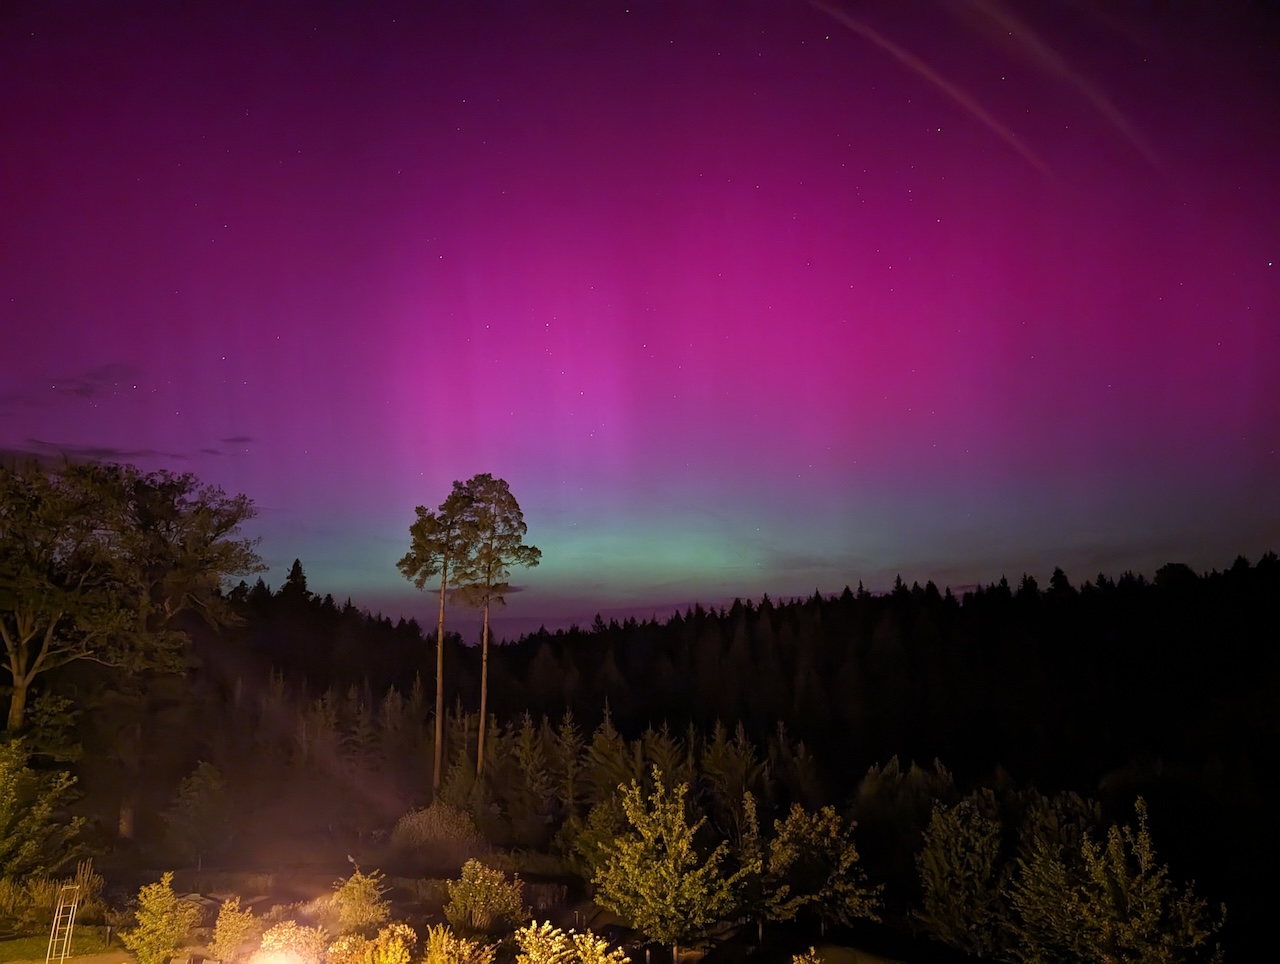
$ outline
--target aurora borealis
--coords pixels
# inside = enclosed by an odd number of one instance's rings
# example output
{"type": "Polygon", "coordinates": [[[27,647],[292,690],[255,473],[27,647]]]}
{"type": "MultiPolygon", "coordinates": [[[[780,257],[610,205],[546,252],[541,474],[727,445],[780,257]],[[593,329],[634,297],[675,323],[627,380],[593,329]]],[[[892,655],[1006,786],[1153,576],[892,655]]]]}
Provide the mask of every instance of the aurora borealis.
{"type": "Polygon", "coordinates": [[[15,3],[0,17],[0,441],[8,452],[101,457],[184,471],[253,497],[271,584],[300,557],[313,588],[389,614],[429,614],[433,604],[396,573],[416,504],[437,505],[455,480],[488,471],[509,481],[544,561],[516,582],[498,632],[589,622],[595,612],[664,616],[687,603],[887,587],[895,576],[956,587],[1063,567],[1074,581],[1181,561],[1203,570],[1280,546],[1280,26],[1263,4],[1061,2],[739,3],[509,2],[459,4],[15,3]]]}

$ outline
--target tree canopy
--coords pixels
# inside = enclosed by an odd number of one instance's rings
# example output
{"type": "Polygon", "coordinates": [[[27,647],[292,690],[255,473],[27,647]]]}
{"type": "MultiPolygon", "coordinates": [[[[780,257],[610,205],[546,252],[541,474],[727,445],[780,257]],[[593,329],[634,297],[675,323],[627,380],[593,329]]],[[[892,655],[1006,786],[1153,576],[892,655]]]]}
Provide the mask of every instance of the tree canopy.
{"type": "Polygon", "coordinates": [[[255,515],[251,501],[243,495],[228,497],[220,487],[202,485],[193,474],[145,473],[133,466],[102,463],[69,463],[56,468],[30,462],[0,468],[0,634],[5,646],[4,666],[13,681],[6,727],[12,733],[23,728],[31,685],[41,674],[80,659],[131,669],[174,666],[186,636],[173,622],[179,614],[193,611],[217,626],[231,620],[231,609],[220,590],[225,579],[263,569],[253,541],[239,537],[239,527],[255,515]]]}

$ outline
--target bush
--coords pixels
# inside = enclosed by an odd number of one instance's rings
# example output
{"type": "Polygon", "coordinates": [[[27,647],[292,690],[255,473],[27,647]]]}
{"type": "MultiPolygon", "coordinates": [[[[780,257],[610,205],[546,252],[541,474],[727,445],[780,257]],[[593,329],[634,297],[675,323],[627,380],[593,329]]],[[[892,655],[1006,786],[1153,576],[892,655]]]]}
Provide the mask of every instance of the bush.
{"type": "Polygon", "coordinates": [[[324,914],[327,924],[339,935],[358,933],[367,936],[390,918],[390,906],[384,895],[388,889],[383,885],[384,876],[378,870],[366,875],[357,867],[349,878],[335,882],[333,895],[329,899],[328,913],[324,914]]]}
{"type": "Polygon", "coordinates": [[[462,867],[461,878],[448,884],[449,902],[445,908],[445,916],[453,926],[474,933],[488,933],[504,920],[512,924],[519,923],[525,916],[522,881],[517,876],[509,883],[502,871],[491,869],[473,858],[462,867]]]}
{"type": "Polygon", "coordinates": [[[121,940],[135,955],[139,964],[164,964],[190,936],[199,921],[200,912],[198,907],[177,897],[172,888],[173,872],[165,872],[159,882],[142,887],[138,894],[137,927],[120,933],[121,940]]]}
{"type": "Polygon", "coordinates": [[[1001,946],[1000,941],[1007,916],[1003,894],[1009,880],[1008,865],[1001,854],[1002,828],[992,792],[970,795],[951,808],[937,801],[916,862],[920,876],[922,908],[915,915],[929,936],[973,956],[994,957],[1001,946]]]}
{"type": "Polygon", "coordinates": [[[410,964],[413,950],[417,942],[417,935],[411,927],[402,923],[393,923],[380,930],[376,938],[369,943],[364,959],[367,964],[410,964]]]}
{"type": "Polygon", "coordinates": [[[251,946],[260,941],[264,924],[255,917],[251,908],[240,910],[240,897],[234,897],[224,903],[219,910],[210,951],[216,959],[224,961],[234,961],[243,956],[251,946]]]}
{"type": "Polygon", "coordinates": [[[368,939],[357,934],[348,934],[338,937],[326,950],[326,964],[364,964],[370,953],[373,942],[368,939]]]}
{"type": "Polygon", "coordinates": [[[60,893],[64,886],[74,885],[79,887],[76,924],[100,923],[104,920],[106,911],[101,895],[104,882],[102,877],[93,871],[91,861],[85,860],[78,865],[74,877],[56,878],[42,874],[33,875],[23,879],[19,877],[0,878],[0,929],[26,934],[48,931],[52,923],[60,893]]]}
{"type": "Polygon", "coordinates": [[[1139,961],[1160,964],[1221,960],[1221,954],[1215,939],[1225,920],[1225,905],[1215,914],[1189,887],[1183,892],[1174,887],[1166,865],[1158,865],[1148,829],[1145,800],[1137,799],[1138,827],[1112,827],[1100,844],[1086,837],[1082,842],[1079,863],[1067,863],[1058,849],[1040,843],[1029,859],[1018,860],[1020,872],[1012,887],[1016,957],[1027,964],[1070,959],[1085,962],[1139,961]]]}
{"type": "Polygon", "coordinates": [[[486,854],[489,848],[484,838],[478,831],[470,815],[462,809],[437,801],[430,806],[412,811],[398,820],[390,835],[390,843],[395,850],[414,859],[419,864],[438,867],[460,866],[468,860],[486,854]]]}
{"type": "Polygon", "coordinates": [[[423,964],[492,964],[496,948],[492,945],[485,945],[473,940],[459,937],[448,928],[442,925],[428,929],[425,953],[423,964]]]}
{"type": "Polygon", "coordinates": [[[519,950],[515,964],[629,964],[630,959],[621,948],[610,949],[608,943],[598,938],[589,931],[580,933],[570,930],[567,934],[547,922],[540,925],[532,923],[516,932],[516,939],[519,950]]]}
{"type": "Polygon", "coordinates": [[[302,926],[291,919],[274,925],[263,934],[260,947],[249,959],[254,964],[319,964],[324,961],[329,939],[323,928],[302,926]]]}

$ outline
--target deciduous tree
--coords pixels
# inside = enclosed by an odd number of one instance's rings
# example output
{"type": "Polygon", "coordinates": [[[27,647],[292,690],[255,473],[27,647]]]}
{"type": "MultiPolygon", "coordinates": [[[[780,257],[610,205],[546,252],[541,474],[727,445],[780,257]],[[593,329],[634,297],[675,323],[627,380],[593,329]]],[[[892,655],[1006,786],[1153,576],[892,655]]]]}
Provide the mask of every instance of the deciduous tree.
{"type": "Polygon", "coordinates": [[[253,541],[239,537],[240,526],[255,515],[251,501],[243,495],[229,497],[219,487],[202,485],[193,474],[145,473],[133,466],[98,463],[69,463],[55,470],[30,461],[19,466],[0,466],[0,634],[5,644],[5,664],[13,683],[6,728],[13,733],[24,727],[29,689],[39,675],[76,660],[89,660],[130,670],[176,668],[186,637],[173,620],[182,613],[196,611],[216,626],[231,621],[231,607],[221,591],[225,579],[263,569],[253,541]]]}
{"type": "Polygon", "coordinates": [[[652,795],[646,800],[638,781],[618,788],[630,828],[612,843],[606,864],[594,875],[598,904],[624,917],[649,938],[671,946],[677,960],[680,946],[705,935],[708,927],[729,913],[736,904],[736,890],[743,872],[725,875],[721,868],[730,848],[725,841],[708,854],[699,849],[696,839],[706,820],[689,821],[685,801],[689,786],[682,784],[668,792],[661,771],[654,767],[652,795]]]}
{"type": "Polygon", "coordinates": [[[66,802],[75,779],[63,771],[41,772],[28,767],[28,756],[22,740],[0,741],[0,877],[26,878],[55,871],[75,859],[78,854],[72,844],[83,823],[83,818],[60,819],[56,813],[66,802]]]}

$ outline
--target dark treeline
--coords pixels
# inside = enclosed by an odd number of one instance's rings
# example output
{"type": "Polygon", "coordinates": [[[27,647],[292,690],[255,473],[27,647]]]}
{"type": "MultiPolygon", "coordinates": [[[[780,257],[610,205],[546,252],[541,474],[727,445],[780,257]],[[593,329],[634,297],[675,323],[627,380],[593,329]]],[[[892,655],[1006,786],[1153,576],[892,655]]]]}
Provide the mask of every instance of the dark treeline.
{"type": "MultiPolygon", "coordinates": [[[[1184,565],[1166,565],[1150,580],[1132,573],[1074,584],[1059,570],[1043,589],[1029,576],[963,594],[900,582],[886,595],[857,589],[783,602],[743,601],[718,609],[693,608],[661,622],[629,620],[530,635],[495,648],[490,667],[491,769],[473,782],[480,654],[455,634],[446,638],[446,799],[471,809],[493,843],[574,857],[573,837],[621,780],[645,777],[651,764],[689,779],[719,828],[734,826],[733,802],[744,788],[757,794],[766,823],[797,802],[811,809],[832,803],[858,824],[858,841],[870,879],[886,883],[889,906],[905,913],[916,898],[915,855],[934,800],[950,804],[974,788],[1078,794],[1100,800],[1107,820],[1131,820],[1136,796],[1147,799],[1153,836],[1178,879],[1196,879],[1201,893],[1231,905],[1231,944],[1252,934],[1273,891],[1270,869],[1280,854],[1267,797],[1279,762],[1277,640],[1280,560],[1271,552],[1254,564],[1239,558],[1228,570],[1197,574],[1184,565]],[[563,791],[568,759],[581,766],[577,790],[563,791]]],[[[184,855],[259,865],[342,855],[380,838],[404,813],[429,801],[435,645],[413,621],[393,621],[309,592],[299,563],[279,589],[243,583],[227,596],[241,620],[217,631],[188,620],[193,645],[186,671],[157,670],[121,675],[91,663],[71,664],[42,682],[27,735],[38,761],[70,758],[84,796],[75,806],[97,829],[90,842],[126,861],[156,866],[184,855]],[[218,840],[173,842],[182,824],[220,828],[218,840]],[[235,817],[184,812],[220,800],[235,817]]]]}
{"type": "MultiPolygon", "coordinates": [[[[858,590],[785,602],[743,600],[719,609],[692,608],[665,621],[596,621],[592,627],[531,634],[501,647],[494,658],[491,705],[499,719],[527,712],[557,718],[568,708],[587,727],[597,724],[607,702],[617,727],[628,734],[665,723],[675,729],[742,723],[755,739],[766,737],[781,722],[828,763],[832,794],[846,793],[853,774],[894,754],[920,760],[943,759],[956,772],[978,777],[997,765],[1052,786],[1080,787],[1141,777],[1144,772],[1179,773],[1225,792],[1238,791],[1270,770],[1276,724],[1277,602],[1280,598],[1280,560],[1271,552],[1254,565],[1242,558],[1225,571],[1198,575],[1182,564],[1166,565],[1150,581],[1139,575],[1099,576],[1076,588],[1059,569],[1043,589],[1028,575],[1015,588],[1005,580],[956,597],[929,584],[898,585],[887,595],[858,590]]],[[[358,684],[406,692],[419,676],[428,690],[434,689],[433,646],[413,620],[394,622],[308,593],[300,564],[279,591],[245,585],[231,594],[246,622],[204,657],[235,677],[253,665],[321,690],[358,684]]],[[[474,711],[478,697],[478,657],[452,635],[445,661],[447,700],[474,711]]]]}
{"type": "MultiPolygon", "coordinates": [[[[1280,853],[1264,819],[1265,793],[1280,762],[1277,711],[1280,560],[1270,552],[1253,565],[1241,557],[1225,571],[1198,574],[1183,564],[1166,565],[1150,579],[1130,573],[1074,584],[1058,569],[1043,589],[1028,575],[1015,585],[1003,580],[962,595],[901,581],[886,595],[856,589],[783,602],[741,601],[720,609],[693,608],[663,621],[613,621],[557,632],[540,631],[497,648],[491,666],[492,715],[513,726],[525,714],[555,723],[567,709],[587,734],[600,725],[607,706],[612,726],[633,739],[648,730],[711,735],[717,723],[742,729],[766,757],[783,743],[815,760],[808,804],[849,801],[870,767],[891,759],[943,762],[962,787],[1010,780],[1048,792],[1071,790],[1097,797],[1120,813],[1140,793],[1149,800],[1155,837],[1179,872],[1248,899],[1262,866],[1280,853]]],[[[275,685],[292,693],[302,710],[378,730],[378,713],[407,719],[405,761],[429,759],[430,694],[434,689],[434,645],[412,621],[394,622],[309,593],[300,564],[280,589],[242,585],[231,595],[245,623],[201,650],[206,680],[237,700],[275,671],[275,685]]],[[[479,661],[475,648],[450,635],[446,657],[446,692],[457,726],[478,703],[479,661]]],[[[411,763],[392,780],[386,815],[423,798],[430,775],[411,763]]],[[[289,719],[286,739],[298,742],[299,719],[289,719]]]]}

